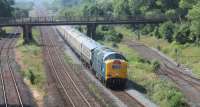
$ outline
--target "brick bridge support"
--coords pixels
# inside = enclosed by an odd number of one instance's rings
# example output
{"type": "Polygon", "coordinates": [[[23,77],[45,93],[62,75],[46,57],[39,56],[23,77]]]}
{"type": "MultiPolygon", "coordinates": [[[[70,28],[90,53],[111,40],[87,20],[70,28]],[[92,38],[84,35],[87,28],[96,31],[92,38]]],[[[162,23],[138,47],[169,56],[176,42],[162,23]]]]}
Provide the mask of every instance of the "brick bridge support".
{"type": "Polygon", "coordinates": [[[87,27],[87,36],[91,37],[92,38],[96,36],[96,29],[97,25],[95,24],[88,24],[87,27]]]}
{"type": "Polygon", "coordinates": [[[21,27],[23,28],[23,34],[24,44],[27,44],[31,42],[33,38],[32,37],[32,26],[30,25],[25,25],[21,27]]]}

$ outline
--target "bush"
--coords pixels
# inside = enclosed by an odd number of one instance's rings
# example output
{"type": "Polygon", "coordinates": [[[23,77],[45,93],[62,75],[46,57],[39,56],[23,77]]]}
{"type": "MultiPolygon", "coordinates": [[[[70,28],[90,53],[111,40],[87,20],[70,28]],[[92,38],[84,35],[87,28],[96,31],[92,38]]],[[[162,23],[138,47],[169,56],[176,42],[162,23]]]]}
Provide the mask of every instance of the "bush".
{"type": "Polygon", "coordinates": [[[26,70],[24,75],[29,81],[30,79],[30,83],[34,85],[36,84],[36,78],[35,73],[34,73],[32,68],[28,68],[27,72],[26,70]]]}
{"type": "Polygon", "coordinates": [[[153,70],[156,72],[160,67],[160,62],[158,61],[154,61],[152,62],[153,66],[153,70]]]}
{"type": "Polygon", "coordinates": [[[161,46],[159,44],[156,48],[160,51],[161,50],[161,46]]]}
{"type": "Polygon", "coordinates": [[[162,38],[161,33],[160,35],[159,30],[157,26],[152,33],[154,34],[152,35],[159,39],[162,38]]]}
{"type": "Polygon", "coordinates": [[[111,41],[117,43],[121,42],[122,38],[123,40],[123,35],[120,33],[118,33],[114,30],[110,30],[110,31],[106,33],[105,38],[107,41],[111,41]]]}
{"type": "Polygon", "coordinates": [[[118,47],[117,43],[113,42],[115,43],[112,43],[112,47],[114,48],[118,48],[118,47]]]}
{"type": "Polygon", "coordinates": [[[146,25],[146,27],[145,25],[141,32],[143,35],[146,35],[154,31],[154,26],[150,25],[146,25]]]}
{"type": "Polygon", "coordinates": [[[35,84],[35,81],[36,77],[32,71],[29,71],[30,75],[30,78],[29,76],[31,83],[31,84],[35,84]]]}
{"type": "Polygon", "coordinates": [[[6,35],[6,31],[1,29],[0,30],[0,37],[5,37],[6,35]]]}
{"type": "Polygon", "coordinates": [[[153,95],[153,99],[158,99],[160,100],[159,104],[160,103],[159,105],[162,107],[186,107],[185,101],[184,100],[184,96],[180,93],[182,92],[179,92],[168,83],[163,80],[164,81],[158,82],[157,81],[153,89],[153,90],[157,92],[154,94],[153,95]]]}

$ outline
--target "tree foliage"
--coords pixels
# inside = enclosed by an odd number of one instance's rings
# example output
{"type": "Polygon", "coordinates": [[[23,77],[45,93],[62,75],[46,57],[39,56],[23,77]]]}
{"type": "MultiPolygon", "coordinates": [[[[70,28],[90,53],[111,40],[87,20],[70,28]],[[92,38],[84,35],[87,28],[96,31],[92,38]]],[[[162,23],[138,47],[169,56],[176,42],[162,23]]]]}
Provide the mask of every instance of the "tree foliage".
{"type": "Polygon", "coordinates": [[[129,1],[127,0],[119,0],[121,1],[117,0],[114,0],[113,4],[115,5],[113,5],[114,11],[114,16],[125,16],[130,15],[129,5],[129,1]]]}
{"type": "Polygon", "coordinates": [[[169,42],[172,42],[173,40],[173,36],[175,27],[173,23],[170,21],[171,22],[167,22],[161,25],[159,30],[161,35],[165,38],[163,39],[165,39],[169,42]]]}
{"type": "Polygon", "coordinates": [[[181,43],[179,44],[184,44],[191,41],[190,34],[190,28],[189,27],[190,25],[186,23],[187,24],[184,24],[180,26],[175,34],[175,38],[176,42],[181,43]]]}
{"type": "Polygon", "coordinates": [[[12,12],[14,9],[10,6],[14,4],[14,0],[1,0],[0,3],[0,16],[3,17],[8,17],[12,16],[12,12]]]}
{"type": "MultiPolygon", "coordinates": [[[[62,15],[75,16],[98,16],[119,17],[124,16],[122,17],[136,16],[140,15],[150,17],[168,17],[169,21],[159,25],[160,26],[154,25],[142,25],[137,29],[136,30],[134,26],[132,27],[133,31],[141,30],[139,31],[144,35],[152,35],[156,37],[161,39],[161,38],[165,39],[169,42],[175,41],[182,44],[186,43],[199,42],[200,40],[200,6],[200,1],[198,0],[76,0],[80,2],[79,3],[78,5],[67,5],[66,6],[67,0],[55,0],[64,2],[62,7],[63,7],[60,12],[62,15]],[[170,17],[179,17],[179,20],[174,22],[170,21],[170,17]]],[[[68,1],[69,3],[71,0],[68,1]]]]}

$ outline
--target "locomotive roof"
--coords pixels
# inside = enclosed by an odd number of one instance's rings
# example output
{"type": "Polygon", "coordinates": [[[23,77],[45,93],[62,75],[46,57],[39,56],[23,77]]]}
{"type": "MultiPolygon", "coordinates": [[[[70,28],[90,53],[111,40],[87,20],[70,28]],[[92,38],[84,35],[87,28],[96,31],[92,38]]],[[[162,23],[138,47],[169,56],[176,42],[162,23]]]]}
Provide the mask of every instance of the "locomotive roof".
{"type": "Polygon", "coordinates": [[[116,51],[113,50],[113,49],[103,46],[97,48],[97,52],[103,59],[104,61],[108,56],[112,55],[116,55],[117,54],[122,56],[120,57],[122,57],[126,60],[124,56],[116,51]]]}
{"type": "Polygon", "coordinates": [[[79,40],[82,44],[83,45],[89,49],[92,50],[96,48],[102,46],[100,44],[95,41],[84,34],[73,28],[68,26],[63,26],[65,30],[67,30],[73,35],[71,36],[76,36],[77,40],[79,40]]]}

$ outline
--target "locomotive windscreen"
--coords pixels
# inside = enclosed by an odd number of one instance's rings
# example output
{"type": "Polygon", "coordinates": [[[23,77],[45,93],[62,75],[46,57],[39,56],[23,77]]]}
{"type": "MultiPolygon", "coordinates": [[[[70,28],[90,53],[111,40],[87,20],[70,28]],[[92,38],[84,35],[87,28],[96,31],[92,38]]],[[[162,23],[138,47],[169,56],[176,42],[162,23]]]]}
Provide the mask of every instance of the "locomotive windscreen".
{"type": "Polygon", "coordinates": [[[105,61],[111,59],[117,59],[126,60],[126,59],[123,55],[115,53],[116,54],[112,54],[106,57],[105,60],[105,61]]]}

